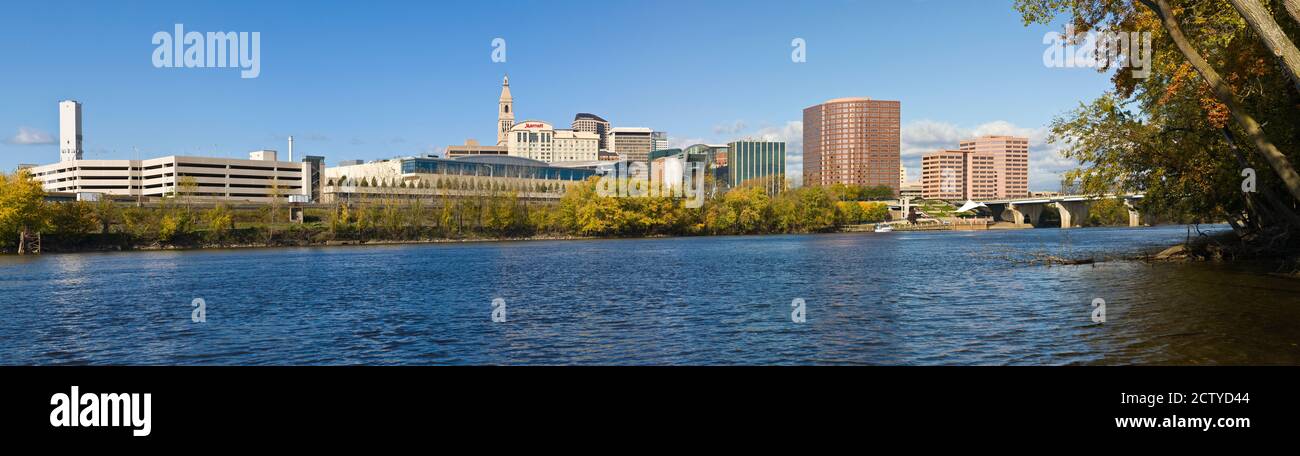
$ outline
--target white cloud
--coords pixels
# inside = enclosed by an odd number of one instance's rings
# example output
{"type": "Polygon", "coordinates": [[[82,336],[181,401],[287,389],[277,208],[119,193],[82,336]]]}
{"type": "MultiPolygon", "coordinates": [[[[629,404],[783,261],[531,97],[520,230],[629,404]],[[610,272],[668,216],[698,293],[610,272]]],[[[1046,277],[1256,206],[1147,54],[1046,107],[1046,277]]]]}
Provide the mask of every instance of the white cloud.
{"type": "Polygon", "coordinates": [[[676,138],[669,136],[669,148],[684,149],[690,146],[698,144],[708,144],[709,142],[703,138],[676,138]]]}
{"type": "Polygon", "coordinates": [[[50,133],[29,127],[20,126],[17,133],[13,136],[7,139],[5,143],[17,145],[37,145],[56,144],[56,141],[50,133]]]}
{"type": "Polygon", "coordinates": [[[737,120],[729,124],[718,124],[713,127],[713,133],[716,135],[729,135],[738,133],[746,130],[747,126],[743,120],[737,120]]]}

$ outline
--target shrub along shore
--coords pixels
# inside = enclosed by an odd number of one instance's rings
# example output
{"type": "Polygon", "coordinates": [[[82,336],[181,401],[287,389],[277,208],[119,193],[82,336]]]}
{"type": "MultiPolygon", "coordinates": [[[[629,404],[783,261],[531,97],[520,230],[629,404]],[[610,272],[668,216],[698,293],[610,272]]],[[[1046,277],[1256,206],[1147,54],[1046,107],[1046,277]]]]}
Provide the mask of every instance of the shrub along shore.
{"type": "Polygon", "coordinates": [[[768,234],[831,232],[848,225],[886,221],[889,216],[886,203],[863,200],[881,197],[888,189],[845,186],[794,188],[770,195],[761,181],[724,191],[709,191],[702,208],[685,208],[682,200],[668,197],[604,197],[596,192],[596,178],[572,187],[557,202],[528,202],[509,191],[475,197],[437,197],[415,201],[384,200],[306,208],[303,223],[289,223],[289,207],[273,203],[254,209],[237,209],[224,204],[203,204],[181,195],[144,207],[107,201],[48,203],[41,187],[22,172],[14,175],[0,175],[0,251],[15,252],[22,233],[40,233],[43,252],[251,247],[498,240],[768,234]]]}

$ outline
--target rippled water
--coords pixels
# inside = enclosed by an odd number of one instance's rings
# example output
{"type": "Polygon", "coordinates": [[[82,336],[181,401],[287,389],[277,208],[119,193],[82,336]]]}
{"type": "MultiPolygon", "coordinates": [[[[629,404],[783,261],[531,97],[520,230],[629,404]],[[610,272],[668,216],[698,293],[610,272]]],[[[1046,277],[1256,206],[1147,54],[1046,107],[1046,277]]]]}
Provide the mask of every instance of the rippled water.
{"type": "Polygon", "coordinates": [[[1092,266],[1040,266],[1007,260],[1042,252],[1073,257],[1133,253],[1178,243],[1188,235],[1184,227],[1166,228],[997,231],[523,242],[242,250],[104,253],[0,258],[0,363],[9,364],[891,364],[1300,364],[1300,281],[1212,266],[1110,262],[1092,266]],[[1107,323],[1095,326],[1090,318],[1095,297],[1107,302],[1107,323]],[[191,323],[192,299],[207,301],[207,323],[191,323]],[[807,323],[791,323],[792,299],[805,299],[807,323]],[[507,322],[491,322],[492,299],[506,300],[507,322]]]}

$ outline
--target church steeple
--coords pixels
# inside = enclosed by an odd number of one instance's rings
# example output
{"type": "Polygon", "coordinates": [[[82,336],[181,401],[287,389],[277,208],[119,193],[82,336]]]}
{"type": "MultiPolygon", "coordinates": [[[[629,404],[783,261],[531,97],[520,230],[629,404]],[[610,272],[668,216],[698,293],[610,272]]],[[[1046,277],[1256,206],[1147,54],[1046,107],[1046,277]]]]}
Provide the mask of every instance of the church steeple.
{"type": "Polygon", "coordinates": [[[501,95],[499,99],[498,122],[498,141],[497,146],[506,145],[508,132],[514,123],[514,115],[513,102],[509,86],[508,73],[503,79],[501,95]]]}

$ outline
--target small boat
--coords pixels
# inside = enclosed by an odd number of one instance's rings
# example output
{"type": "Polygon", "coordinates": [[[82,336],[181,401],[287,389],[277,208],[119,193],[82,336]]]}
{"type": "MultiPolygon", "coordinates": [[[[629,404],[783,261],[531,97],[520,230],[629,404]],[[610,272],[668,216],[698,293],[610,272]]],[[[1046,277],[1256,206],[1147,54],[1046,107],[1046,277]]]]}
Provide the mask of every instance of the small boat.
{"type": "Polygon", "coordinates": [[[887,233],[893,231],[893,227],[888,224],[877,224],[874,229],[874,232],[879,233],[887,233]]]}

